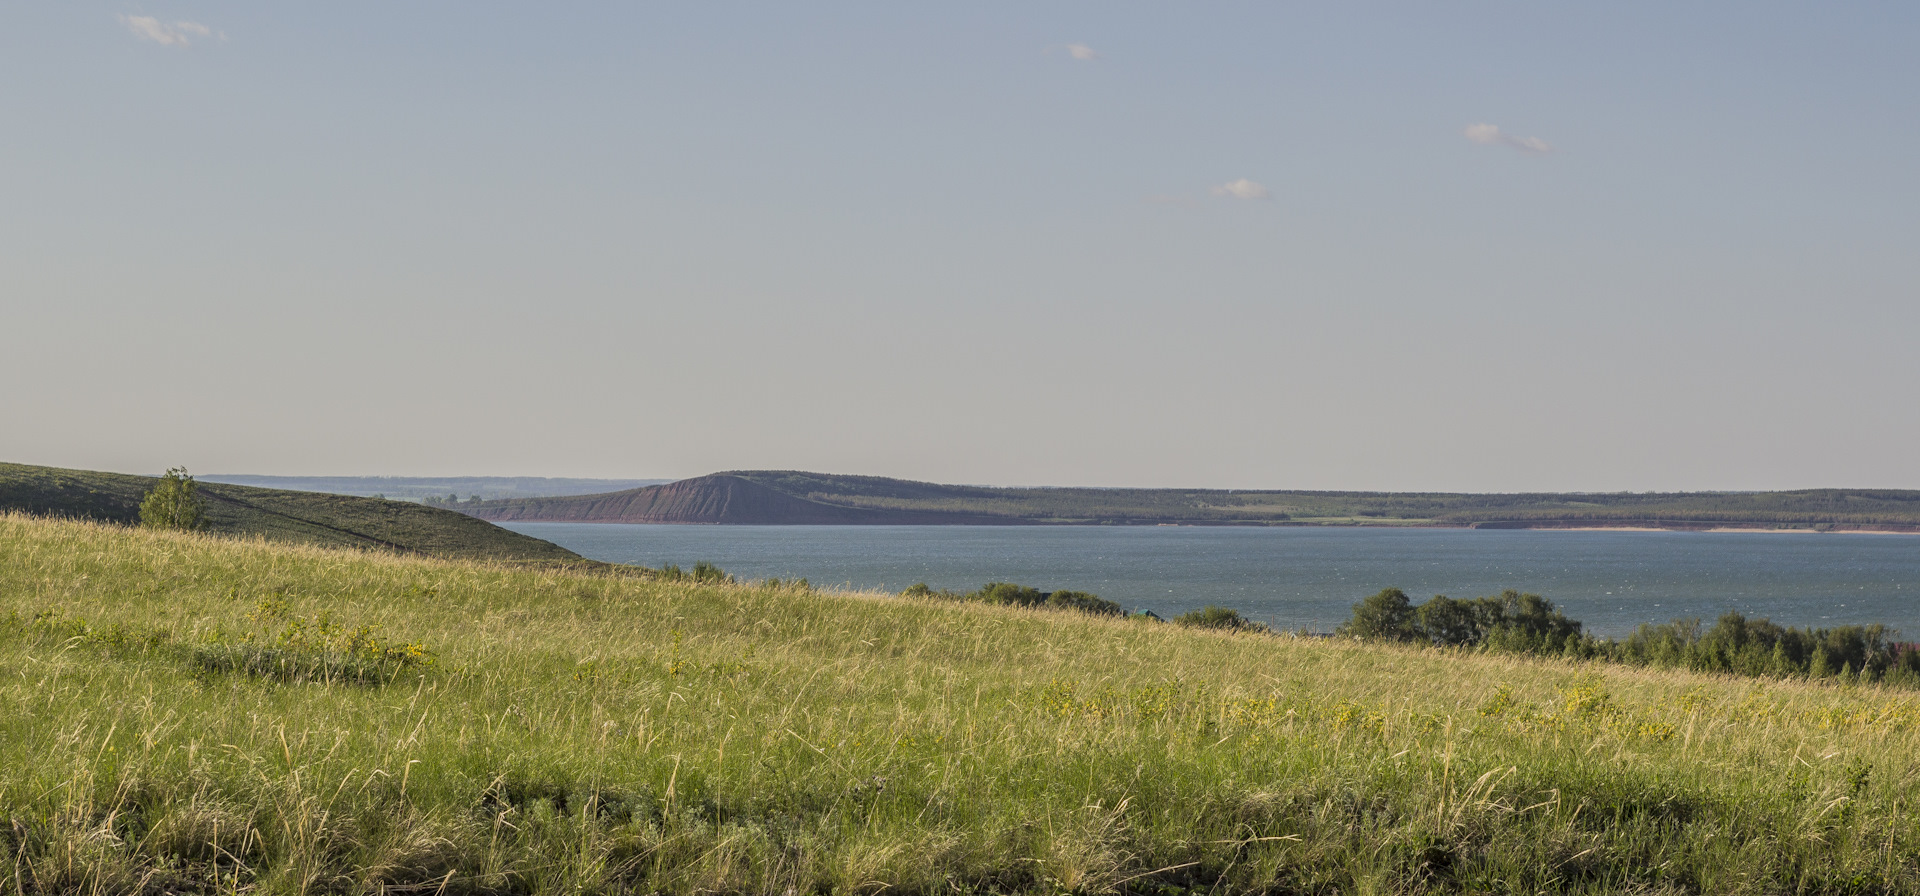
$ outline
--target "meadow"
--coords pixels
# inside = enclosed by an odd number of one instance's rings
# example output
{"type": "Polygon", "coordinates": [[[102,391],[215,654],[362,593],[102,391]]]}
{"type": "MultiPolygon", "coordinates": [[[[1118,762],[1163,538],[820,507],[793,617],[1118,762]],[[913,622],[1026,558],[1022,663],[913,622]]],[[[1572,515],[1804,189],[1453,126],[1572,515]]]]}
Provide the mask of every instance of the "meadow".
{"type": "Polygon", "coordinates": [[[0,530],[0,886],[21,893],[1403,893],[1407,892],[1920,893],[1920,694],[1868,684],[1749,678],[1448,649],[1204,630],[1077,612],[741,583],[342,550],[4,515],[0,530]]]}

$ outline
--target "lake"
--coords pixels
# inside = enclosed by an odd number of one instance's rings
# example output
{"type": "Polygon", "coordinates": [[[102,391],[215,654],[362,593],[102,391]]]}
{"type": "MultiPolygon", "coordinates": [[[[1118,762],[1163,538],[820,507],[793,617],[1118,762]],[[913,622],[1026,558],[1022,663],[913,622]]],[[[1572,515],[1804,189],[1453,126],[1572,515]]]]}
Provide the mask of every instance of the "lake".
{"type": "Polygon", "coordinates": [[[1352,603],[1385,587],[1401,587],[1417,602],[1437,593],[1467,599],[1514,588],[1544,595],[1593,633],[1620,637],[1641,623],[1688,617],[1710,620],[1730,610],[1796,627],[1879,622],[1920,637],[1920,536],[1862,534],[1244,527],[701,526],[503,522],[508,529],[551,541],[595,560],[653,566],[711,561],[740,579],[807,578],[816,586],[897,591],[916,582],[965,592],[990,581],[1093,592],[1133,610],[1151,609],[1164,617],[1214,603],[1283,629],[1329,630],[1349,616],[1352,603]]]}

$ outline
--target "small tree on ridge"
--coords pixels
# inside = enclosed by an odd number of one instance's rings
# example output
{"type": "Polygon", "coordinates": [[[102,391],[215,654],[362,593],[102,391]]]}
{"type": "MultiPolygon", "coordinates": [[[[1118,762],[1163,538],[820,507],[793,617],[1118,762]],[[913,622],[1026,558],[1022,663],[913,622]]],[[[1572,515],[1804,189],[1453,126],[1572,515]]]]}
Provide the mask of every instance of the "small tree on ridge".
{"type": "Polygon", "coordinates": [[[197,483],[184,467],[176,467],[168,470],[152,490],[147,493],[140,505],[140,521],[145,528],[196,531],[206,527],[204,500],[197,495],[197,483]]]}

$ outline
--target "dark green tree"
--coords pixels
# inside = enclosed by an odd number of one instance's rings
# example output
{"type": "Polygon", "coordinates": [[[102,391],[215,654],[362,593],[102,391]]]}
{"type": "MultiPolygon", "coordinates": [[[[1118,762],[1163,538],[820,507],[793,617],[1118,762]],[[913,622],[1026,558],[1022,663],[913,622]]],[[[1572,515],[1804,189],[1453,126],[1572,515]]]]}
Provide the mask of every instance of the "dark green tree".
{"type": "Polygon", "coordinates": [[[1336,629],[1337,634],[1369,639],[1404,641],[1414,640],[1420,636],[1416,611],[1405,592],[1397,588],[1387,588],[1355,604],[1351,620],[1336,629]]]}
{"type": "Polygon", "coordinates": [[[168,470],[152,490],[145,495],[140,506],[140,520],[144,527],[156,529],[196,531],[206,527],[204,500],[198,496],[196,482],[183,466],[168,470]]]}
{"type": "Polygon", "coordinates": [[[1485,636],[1478,623],[1473,602],[1452,599],[1439,594],[1417,608],[1416,619],[1418,630],[1435,644],[1441,646],[1467,646],[1476,644],[1485,636]]]}

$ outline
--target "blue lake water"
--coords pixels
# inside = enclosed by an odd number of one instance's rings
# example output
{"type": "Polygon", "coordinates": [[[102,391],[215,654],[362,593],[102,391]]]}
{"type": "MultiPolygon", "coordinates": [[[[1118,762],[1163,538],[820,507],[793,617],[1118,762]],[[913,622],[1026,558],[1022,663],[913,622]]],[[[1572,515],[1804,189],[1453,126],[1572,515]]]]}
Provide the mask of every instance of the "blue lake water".
{"type": "Polygon", "coordinates": [[[1329,630],[1349,616],[1352,603],[1387,586],[1403,588],[1417,601],[1438,593],[1468,599],[1512,588],[1542,594],[1598,635],[1624,635],[1640,624],[1693,616],[1709,621],[1730,609],[1795,627],[1880,622],[1920,640],[1920,535],[1424,529],[1170,527],[753,526],[508,523],[504,526],[604,561],[654,566],[711,561],[739,578],[808,578],[814,585],[895,591],[922,580],[937,588],[971,590],[989,581],[1010,581],[1047,590],[1090,591],[1133,610],[1152,609],[1165,617],[1209,604],[1224,605],[1283,629],[1329,630]]]}

